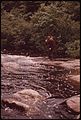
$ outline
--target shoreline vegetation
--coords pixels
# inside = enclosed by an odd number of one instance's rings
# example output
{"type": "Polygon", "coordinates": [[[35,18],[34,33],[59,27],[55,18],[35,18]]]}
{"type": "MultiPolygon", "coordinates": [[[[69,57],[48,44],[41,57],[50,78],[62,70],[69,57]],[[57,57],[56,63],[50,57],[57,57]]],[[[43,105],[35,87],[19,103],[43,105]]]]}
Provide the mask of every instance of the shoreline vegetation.
{"type": "Polygon", "coordinates": [[[19,54],[41,56],[48,56],[48,48],[45,43],[45,41],[47,37],[49,34],[56,37],[56,39],[58,47],[55,49],[56,55],[54,53],[54,57],[63,57],[80,58],[80,3],[77,1],[73,2],[75,1],[2,1],[1,4],[1,51],[4,53],[15,54],[19,54]]]}

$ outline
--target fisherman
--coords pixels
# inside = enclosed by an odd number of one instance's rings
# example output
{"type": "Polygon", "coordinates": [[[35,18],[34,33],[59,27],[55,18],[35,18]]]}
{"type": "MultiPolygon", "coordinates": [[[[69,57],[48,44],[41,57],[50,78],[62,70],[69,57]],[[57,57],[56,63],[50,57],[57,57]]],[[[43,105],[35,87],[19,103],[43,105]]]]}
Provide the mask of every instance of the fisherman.
{"type": "Polygon", "coordinates": [[[46,44],[48,48],[48,56],[50,59],[54,57],[55,56],[56,46],[56,38],[54,36],[50,35],[48,35],[46,40],[45,41],[46,44]]]}

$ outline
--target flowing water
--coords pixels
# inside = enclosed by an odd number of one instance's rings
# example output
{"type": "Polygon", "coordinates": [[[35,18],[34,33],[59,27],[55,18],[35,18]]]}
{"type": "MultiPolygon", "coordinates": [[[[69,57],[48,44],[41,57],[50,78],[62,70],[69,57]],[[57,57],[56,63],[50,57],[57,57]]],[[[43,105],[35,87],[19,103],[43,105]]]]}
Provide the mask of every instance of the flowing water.
{"type": "MultiPolygon", "coordinates": [[[[53,61],[57,61],[57,60],[50,61],[48,58],[40,57],[29,57],[14,55],[9,55],[3,54],[1,57],[1,61],[2,65],[1,70],[1,96],[2,98],[6,96],[7,97],[18,91],[25,89],[32,89],[38,91],[41,95],[48,96],[48,97],[41,106],[39,104],[40,114],[27,116],[22,112],[18,111],[15,108],[14,110],[7,107],[7,110],[5,106],[2,106],[1,113],[1,117],[7,119],[47,119],[72,119],[76,117],[77,113],[72,112],[74,111],[69,110],[66,104],[61,104],[59,103],[65,99],[78,94],[80,93],[80,89],[79,86],[73,85],[71,80],[68,80],[68,77],[67,77],[70,73],[69,69],[67,69],[61,66],[59,66],[60,61],[65,61],[63,60],[59,60],[58,59],[58,64],[53,64],[53,61]],[[14,112],[11,112],[12,111],[14,112]]],[[[66,61],[68,61],[67,59],[66,61]]]]}

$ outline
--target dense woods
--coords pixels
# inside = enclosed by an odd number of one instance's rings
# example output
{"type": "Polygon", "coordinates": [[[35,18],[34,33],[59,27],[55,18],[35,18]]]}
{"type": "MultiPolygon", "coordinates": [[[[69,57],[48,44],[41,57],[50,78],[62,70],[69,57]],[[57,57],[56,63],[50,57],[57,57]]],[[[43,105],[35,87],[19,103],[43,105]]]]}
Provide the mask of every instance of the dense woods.
{"type": "Polygon", "coordinates": [[[49,34],[50,34],[56,37],[58,46],[56,50],[57,56],[58,57],[66,57],[79,58],[80,56],[80,3],[77,1],[2,1],[1,4],[1,49],[3,53],[23,54],[35,55],[40,56],[46,56],[48,50],[46,45],[45,44],[45,40],[48,35],[49,34]]]}

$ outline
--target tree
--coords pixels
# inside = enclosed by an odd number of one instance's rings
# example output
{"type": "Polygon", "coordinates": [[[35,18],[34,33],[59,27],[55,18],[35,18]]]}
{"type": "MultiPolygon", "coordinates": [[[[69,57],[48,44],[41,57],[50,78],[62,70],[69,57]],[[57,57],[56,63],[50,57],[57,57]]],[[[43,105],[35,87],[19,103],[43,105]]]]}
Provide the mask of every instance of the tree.
{"type": "Polygon", "coordinates": [[[57,55],[59,56],[59,54],[63,56],[62,57],[65,55],[73,57],[72,56],[73,51],[75,51],[77,52],[74,52],[76,57],[79,56],[79,52],[80,30],[80,3],[76,1],[75,2],[71,1],[2,1],[1,4],[1,40],[2,50],[6,48],[9,52],[11,48],[14,52],[14,50],[22,52],[22,51],[27,52],[39,54],[46,55],[47,49],[47,48],[44,41],[49,33],[57,38],[58,47],[56,51],[57,51],[57,55]],[[76,48],[76,44],[78,44],[78,50],[76,49],[70,49],[72,46],[76,48]],[[71,43],[71,47],[70,45],[71,43]]]}

